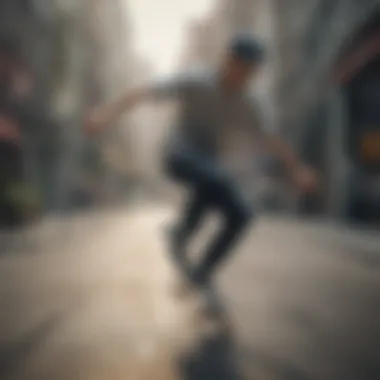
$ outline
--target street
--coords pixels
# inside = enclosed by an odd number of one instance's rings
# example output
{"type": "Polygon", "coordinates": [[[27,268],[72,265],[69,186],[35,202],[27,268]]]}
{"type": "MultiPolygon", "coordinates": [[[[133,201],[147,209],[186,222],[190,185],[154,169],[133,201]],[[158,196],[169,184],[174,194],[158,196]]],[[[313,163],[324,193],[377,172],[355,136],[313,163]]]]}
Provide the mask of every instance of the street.
{"type": "Polygon", "coordinates": [[[321,223],[307,223],[303,221],[263,220],[247,242],[250,249],[245,249],[228,270],[223,279],[223,288],[228,296],[231,312],[236,320],[242,352],[251,378],[264,379],[353,379],[378,379],[380,375],[379,317],[380,313],[380,250],[379,238],[373,234],[357,233],[321,223]]]}
{"type": "Polygon", "coordinates": [[[14,238],[8,252],[3,253],[0,263],[0,379],[20,380],[169,379],[350,380],[378,380],[380,376],[380,246],[377,232],[344,228],[323,221],[309,221],[276,217],[263,217],[256,224],[231,261],[224,267],[218,282],[228,310],[232,328],[228,330],[218,329],[199,315],[200,299],[195,295],[179,300],[173,291],[178,279],[167,258],[163,231],[173,212],[167,209],[149,207],[127,211],[122,209],[59,220],[49,220],[23,238],[14,238]]]}

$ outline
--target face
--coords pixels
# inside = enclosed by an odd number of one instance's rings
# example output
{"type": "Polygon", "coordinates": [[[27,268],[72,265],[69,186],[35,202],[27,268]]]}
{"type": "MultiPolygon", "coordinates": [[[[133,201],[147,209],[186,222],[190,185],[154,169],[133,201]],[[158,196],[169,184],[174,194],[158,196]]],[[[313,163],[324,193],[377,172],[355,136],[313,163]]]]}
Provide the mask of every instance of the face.
{"type": "Polygon", "coordinates": [[[260,63],[253,63],[244,61],[235,57],[229,56],[226,61],[224,68],[224,81],[226,85],[230,88],[234,90],[238,90],[242,89],[247,86],[252,79],[254,79],[259,71],[261,67],[260,63]]]}

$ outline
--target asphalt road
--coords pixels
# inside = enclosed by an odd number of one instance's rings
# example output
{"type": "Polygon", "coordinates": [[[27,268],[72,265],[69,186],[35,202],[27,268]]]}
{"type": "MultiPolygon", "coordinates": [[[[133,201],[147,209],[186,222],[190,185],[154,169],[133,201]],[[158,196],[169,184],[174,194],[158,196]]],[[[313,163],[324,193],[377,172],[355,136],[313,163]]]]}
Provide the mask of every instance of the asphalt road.
{"type": "MultiPolygon", "coordinates": [[[[224,267],[218,280],[230,321],[230,328],[205,320],[199,311],[200,299],[197,295],[178,300],[173,291],[179,279],[167,259],[162,227],[170,218],[171,211],[150,208],[133,212],[121,210],[61,220],[50,220],[23,236],[14,236],[0,260],[0,379],[29,380],[172,379],[355,380],[380,380],[380,243],[375,231],[346,229],[321,221],[307,221],[264,217],[256,224],[230,262],[224,267]]],[[[204,240],[211,231],[206,228],[204,240]]]]}
{"type": "Polygon", "coordinates": [[[240,348],[239,354],[244,360],[250,379],[296,380],[301,379],[330,380],[374,380],[380,378],[380,239],[373,231],[343,229],[326,223],[270,219],[263,220],[249,237],[245,247],[226,270],[221,283],[237,328],[240,348]]]}

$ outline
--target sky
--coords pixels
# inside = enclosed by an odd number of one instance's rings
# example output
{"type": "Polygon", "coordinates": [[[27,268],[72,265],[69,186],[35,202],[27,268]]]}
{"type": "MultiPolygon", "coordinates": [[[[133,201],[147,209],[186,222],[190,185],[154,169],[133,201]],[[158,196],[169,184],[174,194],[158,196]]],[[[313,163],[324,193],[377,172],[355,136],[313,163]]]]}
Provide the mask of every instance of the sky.
{"type": "Polygon", "coordinates": [[[170,72],[175,66],[175,64],[184,48],[184,38],[186,34],[186,28],[190,20],[206,15],[212,6],[215,0],[125,0],[130,12],[134,29],[136,47],[137,51],[147,58],[153,63],[155,72],[164,75],[170,72]]]}

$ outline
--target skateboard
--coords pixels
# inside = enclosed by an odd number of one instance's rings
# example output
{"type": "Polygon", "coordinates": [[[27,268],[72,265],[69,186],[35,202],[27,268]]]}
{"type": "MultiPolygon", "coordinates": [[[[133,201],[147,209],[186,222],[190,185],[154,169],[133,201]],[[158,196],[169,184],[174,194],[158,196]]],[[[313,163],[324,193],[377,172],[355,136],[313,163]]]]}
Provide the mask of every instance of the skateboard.
{"type": "Polygon", "coordinates": [[[226,306],[226,303],[216,288],[211,285],[207,287],[200,287],[196,284],[192,282],[190,271],[191,270],[190,265],[182,261],[173,260],[178,274],[178,281],[174,290],[175,296],[185,300],[188,297],[193,297],[197,298],[201,301],[199,310],[201,318],[219,326],[224,329],[226,328],[230,329],[231,325],[229,310],[226,306]]]}
{"type": "Polygon", "coordinates": [[[231,330],[232,326],[232,323],[230,318],[230,314],[225,302],[216,288],[211,287],[199,291],[206,296],[206,297],[203,309],[202,310],[203,316],[209,321],[214,323],[224,330],[231,330]]]}
{"type": "Polygon", "coordinates": [[[228,310],[225,303],[220,294],[214,286],[200,287],[192,281],[191,274],[191,265],[183,256],[177,253],[176,248],[172,243],[172,237],[169,230],[168,237],[168,251],[169,259],[173,265],[178,276],[174,289],[175,296],[184,299],[192,296],[199,297],[201,301],[200,315],[204,318],[225,328],[231,329],[231,323],[228,310]]]}

